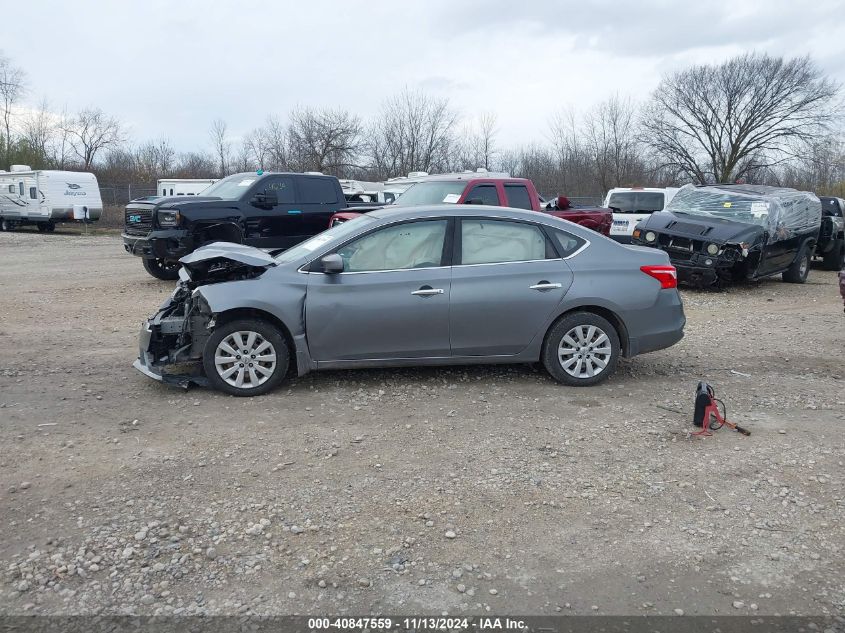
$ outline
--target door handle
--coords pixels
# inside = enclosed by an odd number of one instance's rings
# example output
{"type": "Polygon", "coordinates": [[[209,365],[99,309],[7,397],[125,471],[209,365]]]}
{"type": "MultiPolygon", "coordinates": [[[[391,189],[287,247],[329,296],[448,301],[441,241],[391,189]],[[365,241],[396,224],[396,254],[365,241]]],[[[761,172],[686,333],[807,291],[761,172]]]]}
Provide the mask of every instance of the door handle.
{"type": "Polygon", "coordinates": [[[528,287],[531,289],[541,291],[554,289],[558,289],[562,287],[562,283],[551,283],[545,280],[536,284],[528,287]]]}
{"type": "Polygon", "coordinates": [[[444,294],[444,289],[435,289],[428,286],[423,286],[418,290],[410,292],[412,295],[419,296],[426,296],[439,295],[444,294]]]}

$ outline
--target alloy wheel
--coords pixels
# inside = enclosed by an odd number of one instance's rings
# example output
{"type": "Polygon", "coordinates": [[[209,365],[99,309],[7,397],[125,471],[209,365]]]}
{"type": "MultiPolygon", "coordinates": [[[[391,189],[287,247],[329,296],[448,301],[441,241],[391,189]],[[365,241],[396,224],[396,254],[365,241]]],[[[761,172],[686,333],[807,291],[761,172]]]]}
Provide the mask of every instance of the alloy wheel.
{"type": "Polygon", "coordinates": [[[240,389],[251,389],[259,386],[266,382],[272,376],[276,369],[276,351],[273,345],[258,333],[253,331],[236,331],[224,338],[217,346],[214,359],[215,367],[220,378],[230,385],[240,389]]]}
{"type": "Polygon", "coordinates": [[[594,325],[578,325],[569,330],[561,339],[558,349],[558,359],[563,370],[572,377],[580,379],[591,378],[603,372],[611,358],[612,349],[610,339],[602,329],[594,325]]]}

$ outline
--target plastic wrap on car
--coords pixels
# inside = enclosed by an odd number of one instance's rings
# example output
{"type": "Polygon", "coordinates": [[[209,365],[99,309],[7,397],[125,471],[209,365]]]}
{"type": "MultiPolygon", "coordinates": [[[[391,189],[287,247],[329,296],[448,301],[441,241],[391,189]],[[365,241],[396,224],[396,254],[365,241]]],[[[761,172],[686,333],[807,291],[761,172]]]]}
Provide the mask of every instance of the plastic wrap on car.
{"type": "Polygon", "coordinates": [[[703,186],[686,185],[682,187],[668,205],[666,211],[692,214],[697,216],[722,218],[762,226],[766,231],[768,244],[792,238],[798,234],[811,232],[820,228],[822,208],[821,203],[815,194],[792,189],[753,185],[703,186]]]}

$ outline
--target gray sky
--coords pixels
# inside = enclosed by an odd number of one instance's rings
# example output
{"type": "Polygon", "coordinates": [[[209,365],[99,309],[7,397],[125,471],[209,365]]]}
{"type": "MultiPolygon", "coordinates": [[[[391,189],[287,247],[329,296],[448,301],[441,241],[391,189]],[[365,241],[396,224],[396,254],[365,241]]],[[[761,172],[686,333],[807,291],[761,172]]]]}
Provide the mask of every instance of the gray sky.
{"type": "Polygon", "coordinates": [[[705,2],[654,0],[516,2],[512,0],[335,1],[281,2],[187,0],[23,2],[0,0],[7,9],[0,34],[0,48],[29,74],[28,106],[47,96],[54,110],[95,105],[127,123],[133,142],[165,136],[181,151],[209,148],[209,123],[216,117],[225,119],[234,138],[261,124],[269,113],[284,116],[296,104],[347,108],[365,117],[377,112],[383,98],[408,86],[446,97],[466,118],[485,110],[498,114],[499,146],[544,141],[550,114],[568,104],[580,110],[617,92],[643,100],[664,72],[693,63],[717,61],[750,50],[790,56],[810,53],[829,75],[845,84],[845,0],[709,0],[705,2]]]}

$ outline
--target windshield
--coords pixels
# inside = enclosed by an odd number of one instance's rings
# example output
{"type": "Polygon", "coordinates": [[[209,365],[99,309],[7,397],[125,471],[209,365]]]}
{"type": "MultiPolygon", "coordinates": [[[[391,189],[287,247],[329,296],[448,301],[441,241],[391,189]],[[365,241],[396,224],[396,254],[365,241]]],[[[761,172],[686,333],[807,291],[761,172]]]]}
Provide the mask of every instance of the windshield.
{"type": "Polygon", "coordinates": [[[430,204],[457,203],[466,186],[466,181],[431,181],[414,184],[410,187],[396,199],[394,205],[399,206],[408,206],[430,204]]]}
{"type": "Polygon", "coordinates": [[[244,173],[230,176],[215,183],[202,191],[201,196],[218,197],[225,200],[235,200],[240,198],[246,191],[259,177],[255,174],[244,173]]]}
{"type": "Polygon", "coordinates": [[[756,198],[752,196],[727,193],[714,193],[712,188],[706,192],[693,189],[686,191],[681,191],[671,202],[667,208],[669,212],[701,216],[718,217],[744,223],[767,226],[771,203],[762,198],[756,198]]]}
{"type": "Polygon", "coordinates": [[[361,215],[347,221],[337,224],[331,228],[281,253],[275,257],[276,262],[280,264],[294,261],[300,258],[305,257],[331,241],[340,240],[358,230],[363,224],[373,222],[374,219],[366,215],[361,215]]]}
{"type": "Polygon", "coordinates": [[[661,192],[620,192],[611,194],[607,207],[612,208],[615,213],[651,213],[664,210],[664,194],[661,192]]]}

